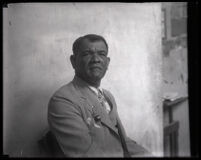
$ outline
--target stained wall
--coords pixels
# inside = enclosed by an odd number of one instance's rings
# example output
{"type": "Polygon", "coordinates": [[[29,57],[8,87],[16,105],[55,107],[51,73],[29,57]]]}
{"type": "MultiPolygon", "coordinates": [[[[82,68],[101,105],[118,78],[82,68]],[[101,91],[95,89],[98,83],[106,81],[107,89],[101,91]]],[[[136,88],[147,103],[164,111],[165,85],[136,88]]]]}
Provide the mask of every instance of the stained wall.
{"type": "MultiPolygon", "coordinates": [[[[166,17],[165,24],[165,35],[162,40],[163,56],[163,94],[164,98],[174,101],[175,100],[184,97],[188,99],[176,106],[172,107],[172,119],[179,122],[178,137],[178,156],[183,157],[189,157],[191,153],[190,148],[190,138],[189,109],[194,106],[189,106],[188,95],[188,48],[187,41],[188,37],[187,32],[187,2],[163,2],[162,7],[165,12],[166,17]]],[[[164,126],[168,125],[167,120],[169,115],[164,114],[164,126]]]]}

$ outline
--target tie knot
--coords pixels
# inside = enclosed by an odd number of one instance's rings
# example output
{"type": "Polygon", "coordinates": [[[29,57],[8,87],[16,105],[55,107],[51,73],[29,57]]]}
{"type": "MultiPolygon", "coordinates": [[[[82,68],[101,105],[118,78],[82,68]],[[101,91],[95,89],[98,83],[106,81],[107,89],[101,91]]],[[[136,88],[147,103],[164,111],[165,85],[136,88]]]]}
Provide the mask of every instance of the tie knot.
{"type": "Polygon", "coordinates": [[[102,91],[99,89],[98,90],[98,98],[100,102],[108,114],[110,111],[110,107],[106,100],[104,95],[102,91]]]}
{"type": "Polygon", "coordinates": [[[98,89],[98,96],[99,100],[104,101],[104,96],[100,89],[98,89]]]}
{"type": "Polygon", "coordinates": [[[100,89],[96,89],[98,90],[98,94],[102,95],[102,93],[100,89]]]}

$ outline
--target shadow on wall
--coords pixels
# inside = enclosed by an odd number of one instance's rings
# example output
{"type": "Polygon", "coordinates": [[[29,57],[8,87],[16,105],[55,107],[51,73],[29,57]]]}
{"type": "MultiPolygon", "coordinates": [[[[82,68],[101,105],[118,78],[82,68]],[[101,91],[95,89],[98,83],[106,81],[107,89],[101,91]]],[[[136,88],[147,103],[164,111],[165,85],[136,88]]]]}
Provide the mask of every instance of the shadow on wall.
{"type": "Polygon", "coordinates": [[[48,128],[47,121],[47,106],[49,99],[51,95],[49,93],[48,95],[48,90],[46,91],[42,90],[38,88],[38,90],[26,90],[23,92],[16,92],[14,97],[16,104],[12,104],[12,108],[10,113],[7,113],[7,116],[5,122],[6,127],[7,127],[4,134],[5,134],[5,143],[4,154],[10,154],[8,155],[13,157],[18,156],[24,152],[30,152],[34,147],[32,146],[36,145],[36,143],[41,137],[47,129],[48,128]]]}

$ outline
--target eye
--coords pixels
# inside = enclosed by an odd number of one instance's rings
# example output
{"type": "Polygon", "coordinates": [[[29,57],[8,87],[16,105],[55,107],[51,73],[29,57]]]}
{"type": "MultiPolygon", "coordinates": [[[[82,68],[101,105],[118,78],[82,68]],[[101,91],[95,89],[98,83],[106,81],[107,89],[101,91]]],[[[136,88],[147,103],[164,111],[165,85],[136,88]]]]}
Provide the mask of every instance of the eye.
{"type": "Polygon", "coordinates": [[[102,56],[106,57],[107,55],[108,54],[104,51],[100,51],[97,53],[101,56],[102,56]]]}
{"type": "Polygon", "coordinates": [[[89,51],[84,51],[82,54],[82,56],[88,56],[92,53],[89,51]]]}

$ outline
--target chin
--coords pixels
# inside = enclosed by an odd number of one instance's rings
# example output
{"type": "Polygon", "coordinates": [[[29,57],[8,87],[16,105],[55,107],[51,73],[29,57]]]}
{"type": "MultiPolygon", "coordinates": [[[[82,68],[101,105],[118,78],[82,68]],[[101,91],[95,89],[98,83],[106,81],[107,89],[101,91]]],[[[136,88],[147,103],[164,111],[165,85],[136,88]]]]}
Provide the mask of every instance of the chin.
{"type": "Polygon", "coordinates": [[[88,77],[90,81],[97,82],[98,82],[104,77],[105,73],[101,72],[90,72],[92,73],[88,73],[88,77]]]}
{"type": "Polygon", "coordinates": [[[95,75],[91,76],[90,75],[90,79],[94,81],[99,81],[104,77],[100,76],[93,76],[95,75]]]}
{"type": "Polygon", "coordinates": [[[101,74],[92,74],[89,76],[90,80],[95,81],[99,81],[105,76],[101,74]]]}

